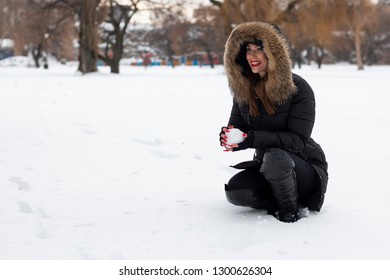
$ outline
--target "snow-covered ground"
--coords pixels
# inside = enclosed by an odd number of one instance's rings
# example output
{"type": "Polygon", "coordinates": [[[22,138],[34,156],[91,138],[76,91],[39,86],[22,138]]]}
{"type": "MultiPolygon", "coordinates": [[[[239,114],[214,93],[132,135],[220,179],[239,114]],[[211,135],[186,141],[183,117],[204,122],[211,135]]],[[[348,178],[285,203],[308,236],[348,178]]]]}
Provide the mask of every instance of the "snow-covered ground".
{"type": "Polygon", "coordinates": [[[324,66],[321,71],[310,65],[294,72],[303,76],[313,87],[317,100],[317,118],[312,137],[323,146],[328,158],[330,179],[324,207],[320,213],[310,213],[295,224],[284,224],[263,212],[234,206],[226,202],[223,186],[235,172],[229,165],[252,158],[252,151],[224,153],[218,142],[219,128],[227,122],[231,107],[231,99],[223,69],[185,67],[169,68],[141,68],[122,67],[120,75],[112,75],[107,68],[100,68],[100,72],[83,76],[75,72],[75,67],[51,66],[49,70],[18,67],[0,67],[0,259],[285,259],[390,259],[390,150],[387,145],[390,141],[390,66],[366,67],[365,71],[357,71],[355,65],[324,66]]]}

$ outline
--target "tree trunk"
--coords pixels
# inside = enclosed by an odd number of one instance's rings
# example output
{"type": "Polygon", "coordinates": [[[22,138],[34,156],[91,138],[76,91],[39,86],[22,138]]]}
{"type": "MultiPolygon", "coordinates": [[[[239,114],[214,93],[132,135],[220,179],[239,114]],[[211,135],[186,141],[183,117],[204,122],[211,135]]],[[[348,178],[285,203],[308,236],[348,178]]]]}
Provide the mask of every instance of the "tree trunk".
{"type": "Polygon", "coordinates": [[[171,67],[174,68],[175,66],[175,64],[174,59],[172,54],[169,54],[168,57],[168,61],[172,62],[171,63],[171,67]]]}
{"type": "Polygon", "coordinates": [[[40,68],[40,65],[39,60],[42,56],[42,44],[38,44],[37,47],[32,49],[32,54],[35,65],[36,68],[40,68]]]}
{"type": "Polygon", "coordinates": [[[296,63],[297,61],[298,67],[300,70],[302,66],[302,57],[300,54],[297,58],[296,63]]]}
{"type": "Polygon", "coordinates": [[[296,49],[293,49],[291,53],[292,53],[292,56],[293,68],[295,68],[295,65],[298,65],[298,68],[301,69],[303,58],[302,60],[302,55],[300,51],[296,49]]]}
{"type": "Polygon", "coordinates": [[[324,52],[323,48],[317,48],[319,47],[315,48],[315,54],[316,60],[318,67],[318,69],[321,69],[322,63],[325,56],[325,52],[324,52]]]}
{"type": "Polygon", "coordinates": [[[79,14],[80,28],[80,43],[79,66],[78,70],[82,72],[83,74],[97,71],[97,30],[95,22],[96,22],[96,8],[100,1],[101,0],[83,0],[80,6],[79,14]]]}
{"type": "Polygon", "coordinates": [[[124,35],[120,31],[116,31],[116,40],[115,44],[111,47],[113,57],[112,58],[110,66],[111,70],[111,73],[115,73],[119,74],[120,70],[120,66],[119,66],[121,58],[122,58],[123,46],[123,37],[124,35]]]}
{"type": "Polygon", "coordinates": [[[214,68],[214,64],[213,57],[211,51],[207,50],[206,53],[207,51],[207,55],[210,63],[210,67],[213,68],[214,68]]]}
{"type": "Polygon", "coordinates": [[[359,25],[357,25],[355,29],[354,40],[356,56],[356,61],[358,68],[358,70],[364,70],[364,66],[362,57],[361,46],[361,29],[359,25]]]}
{"type": "Polygon", "coordinates": [[[113,48],[114,54],[113,53],[113,58],[110,62],[110,69],[111,73],[119,74],[120,73],[120,69],[119,65],[120,61],[120,55],[119,57],[117,53],[116,55],[114,50],[113,48]]]}
{"type": "Polygon", "coordinates": [[[226,3],[224,6],[223,2],[215,0],[210,0],[211,4],[216,6],[219,7],[221,15],[223,21],[224,29],[226,37],[228,37],[232,30],[232,24],[231,19],[226,10],[226,3]]]}

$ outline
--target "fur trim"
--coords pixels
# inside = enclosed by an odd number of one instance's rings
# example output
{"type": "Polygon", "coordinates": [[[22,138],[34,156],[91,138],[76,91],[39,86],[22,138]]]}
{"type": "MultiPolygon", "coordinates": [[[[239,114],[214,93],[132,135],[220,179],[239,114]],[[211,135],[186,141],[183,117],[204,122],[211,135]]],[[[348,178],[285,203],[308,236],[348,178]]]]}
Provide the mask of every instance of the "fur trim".
{"type": "Polygon", "coordinates": [[[226,43],[224,58],[224,64],[227,75],[230,88],[233,96],[238,102],[248,104],[250,95],[249,80],[242,74],[243,70],[241,66],[237,62],[237,58],[240,52],[241,46],[246,42],[250,42],[256,40],[262,40],[264,45],[264,51],[268,59],[268,79],[266,83],[266,93],[270,100],[277,104],[283,104],[289,98],[296,93],[297,89],[293,82],[292,77],[291,62],[289,54],[289,49],[285,38],[270,24],[262,22],[246,22],[235,27],[231,33],[226,43]]]}

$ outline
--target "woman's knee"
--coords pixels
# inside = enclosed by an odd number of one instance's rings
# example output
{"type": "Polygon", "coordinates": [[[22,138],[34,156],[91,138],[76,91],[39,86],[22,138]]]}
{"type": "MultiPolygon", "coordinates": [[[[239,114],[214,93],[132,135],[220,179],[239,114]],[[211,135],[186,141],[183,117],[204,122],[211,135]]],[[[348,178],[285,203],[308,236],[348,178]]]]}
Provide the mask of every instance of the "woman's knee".
{"type": "Polygon", "coordinates": [[[271,148],[266,150],[263,159],[263,163],[261,167],[260,171],[266,179],[274,179],[279,178],[288,174],[294,169],[295,165],[293,160],[287,152],[281,149],[277,148],[271,148]]]}

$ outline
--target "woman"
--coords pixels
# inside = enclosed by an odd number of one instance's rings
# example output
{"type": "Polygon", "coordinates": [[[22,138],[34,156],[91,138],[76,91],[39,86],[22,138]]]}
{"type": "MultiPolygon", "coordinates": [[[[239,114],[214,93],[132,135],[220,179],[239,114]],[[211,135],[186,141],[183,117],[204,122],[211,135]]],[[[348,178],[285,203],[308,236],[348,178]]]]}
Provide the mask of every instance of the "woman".
{"type": "Polygon", "coordinates": [[[244,170],[233,176],[225,187],[226,194],[228,201],[236,205],[264,209],[283,222],[295,222],[300,218],[299,207],[307,207],[311,210],[320,211],[323,203],[328,179],[326,158],[321,148],[311,137],[315,116],[315,102],[313,90],[304,79],[291,72],[291,64],[287,43],[276,26],[260,22],[249,22],[238,25],[228,37],[224,56],[225,68],[233,98],[233,106],[227,127],[222,128],[220,134],[220,143],[228,151],[237,151],[249,148],[255,148],[254,160],[238,164],[234,167],[244,170]],[[227,133],[232,127],[243,131],[244,142],[227,145],[227,133]]]}

